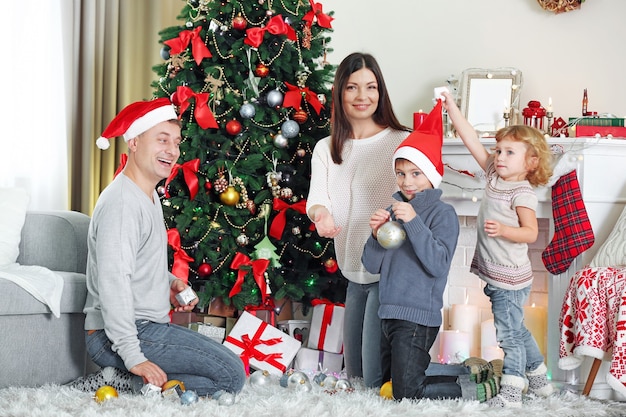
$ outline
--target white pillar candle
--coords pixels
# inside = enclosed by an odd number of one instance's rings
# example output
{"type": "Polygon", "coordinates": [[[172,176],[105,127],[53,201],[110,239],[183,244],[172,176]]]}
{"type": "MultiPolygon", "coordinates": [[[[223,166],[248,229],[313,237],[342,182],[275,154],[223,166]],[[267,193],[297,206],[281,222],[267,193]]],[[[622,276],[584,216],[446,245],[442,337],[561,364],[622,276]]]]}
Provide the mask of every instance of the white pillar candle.
{"type": "Polygon", "coordinates": [[[496,330],[493,319],[489,319],[481,322],[481,347],[492,346],[497,346],[498,344],[496,336],[496,330]]]}
{"type": "Polygon", "coordinates": [[[439,335],[440,339],[439,362],[445,364],[450,364],[461,363],[470,356],[470,335],[466,332],[454,330],[449,330],[445,331],[441,331],[439,335]]]}
{"type": "Polygon", "coordinates": [[[537,306],[534,303],[530,306],[524,306],[524,320],[525,326],[531,333],[536,341],[540,351],[545,358],[546,354],[547,322],[547,313],[546,308],[537,306]]]}
{"type": "Polygon", "coordinates": [[[470,352],[471,356],[479,356],[480,352],[480,330],[479,311],[477,305],[465,304],[455,304],[451,306],[450,317],[450,329],[453,330],[463,331],[469,334],[470,346],[470,352]]]}
{"type": "Polygon", "coordinates": [[[486,360],[489,361],[496,359],[503,359],[504,357],[504,353],[502,349],[500,347],[496,346],[483,346],[481,349],[481,357],[486,360]]]}

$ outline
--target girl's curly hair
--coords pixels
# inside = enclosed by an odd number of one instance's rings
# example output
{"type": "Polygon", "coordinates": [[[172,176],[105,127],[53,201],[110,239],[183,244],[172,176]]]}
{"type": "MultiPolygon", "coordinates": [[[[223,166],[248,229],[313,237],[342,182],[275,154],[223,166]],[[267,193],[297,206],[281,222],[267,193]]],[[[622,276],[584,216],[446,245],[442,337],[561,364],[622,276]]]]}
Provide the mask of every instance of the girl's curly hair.
{"type": "Polygon", "coordinates": [[[501,129],[496,132],[496,142],[498,142],[506,137],[525,144],[527,149],[526,156],[526,165],[528,169],[527,179],[532,186],[541,186],[546,184],[549,180],[553,173],[552,167],[553,163],[552,153],[542,132],[533,127],[522,125],[513,125],[501,129]]]}

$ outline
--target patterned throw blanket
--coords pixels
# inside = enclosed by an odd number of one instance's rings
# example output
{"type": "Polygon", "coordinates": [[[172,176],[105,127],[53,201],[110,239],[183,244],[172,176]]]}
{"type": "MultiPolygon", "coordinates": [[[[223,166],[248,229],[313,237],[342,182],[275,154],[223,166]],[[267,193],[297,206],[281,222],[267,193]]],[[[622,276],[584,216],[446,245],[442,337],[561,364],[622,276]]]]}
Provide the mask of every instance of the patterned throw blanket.
{"type": "Polygon", "coordinates": [[[560,317],[560,330],[559,369],[570,370],[580,367],[584,356],[611,361],[609,373],[606,378],[608,384],[621,395],[626,395],[626,267],[585,267],[577,272],[572,278],[565,296],[560,317]]]}

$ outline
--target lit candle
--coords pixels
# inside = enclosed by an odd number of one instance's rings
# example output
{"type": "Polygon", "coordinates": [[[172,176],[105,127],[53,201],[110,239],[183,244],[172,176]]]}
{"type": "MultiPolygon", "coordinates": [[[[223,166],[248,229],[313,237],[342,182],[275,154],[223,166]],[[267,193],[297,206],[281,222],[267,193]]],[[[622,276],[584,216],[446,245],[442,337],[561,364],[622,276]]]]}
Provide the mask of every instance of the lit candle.
{"type": "Polygon", "coordinates": [[[511,113],[510,112],[509,104],[508,104],[506,100],[504,100],[504,112],[502,113],[507,114],[511,113]]]}
{"type": "Polygon", "coordinates": [[[547,315],[546,308],[537,306],[534,303],[530,306],[524,306],[524,322],[525,326],[532,334],[544,358],[546,355],[547,320],[547,315]]]}
{"type": "Polygon", "coordinates": [[[480,352],[480,333],[479,311],[477,306],[468,304],[467,305],[467,299],[465,304],[455,304],[451,306],[450,317],[450,326],[451,330],[456,330],[468,333],[470,338],[470,352],[472,356],[478,356],[480,352]]]}
{"type": "Polygon", "coordinates": [[[468,333],[454,330],[449,330],[445,331],[441,331],[439,335],[440,337],[439,362],[445,364],[461,363],[466,359],[470,357],[470,336],[468,333]]]}
{"type": "Polygon", "coordinates": [[[413,116],[413,129],[416,130],[422,123],[425,119],[428,113],[424,113],[421,108],[418,112],[414,113],[413,116]]]}
{"type": "Polygon", "coordinates": [[[552,106],[552,99],[553,98],[549,97],[548,102],[547,112],[551,112],[553,111],[552,106]]]}

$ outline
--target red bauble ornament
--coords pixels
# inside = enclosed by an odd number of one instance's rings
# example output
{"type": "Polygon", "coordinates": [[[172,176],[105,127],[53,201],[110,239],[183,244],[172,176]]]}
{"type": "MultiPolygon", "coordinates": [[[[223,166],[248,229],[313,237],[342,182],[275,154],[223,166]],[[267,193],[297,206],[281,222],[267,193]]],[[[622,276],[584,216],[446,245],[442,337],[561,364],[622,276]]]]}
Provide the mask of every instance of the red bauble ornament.
{"type": "Polygon", "coordinates": [[[298,124],[302,124],[306,122],[308,118],[308,113],[304,110],[300,109],[295,112],[293,116],[293,120],[295,120],[298,124]]]}
{"type": "Polygon", "coordinates": [[[208,192],[212,190],[213,186],[213,185],[210,181],[206,181],[204,185],[205,190],[208,192]]]}
{"type": "Polygon", "coordinates": [[[330,258],[324,262],[324,266],[325,270],[329,273],[335,273],[338,269],[338,267],[337,263],[333,258],[330,258]]]}
{"type": "Polygon", "coordinates": [[[207,263],[203,263],[198,267],[198,271],[197,272],[200,277],[205,277],[211,274],[213,270],[212,266],[207,263]]]}
{"type": "Polygon", "coordinates": [[[259,77],[263,78],[267,76],[269,73],[269,68],[265,65],[261,63],[258,63],[255,69],[255,74],[259,77]]]}
{"type": "Polygon", "coordinates": [[[227,122],[226,126],[226,130],[229,134],[234,136],[240,133],[241,133],[242,127],[241,123],[238,120],[234,119],[227,122]]]}
{"type": "Polygon", "coordinates": [[[242,31],[246,29],[247,25],[246,19],[240,15],[239,15],[232,19],[232,27],[237,30],[242,31]]]}

